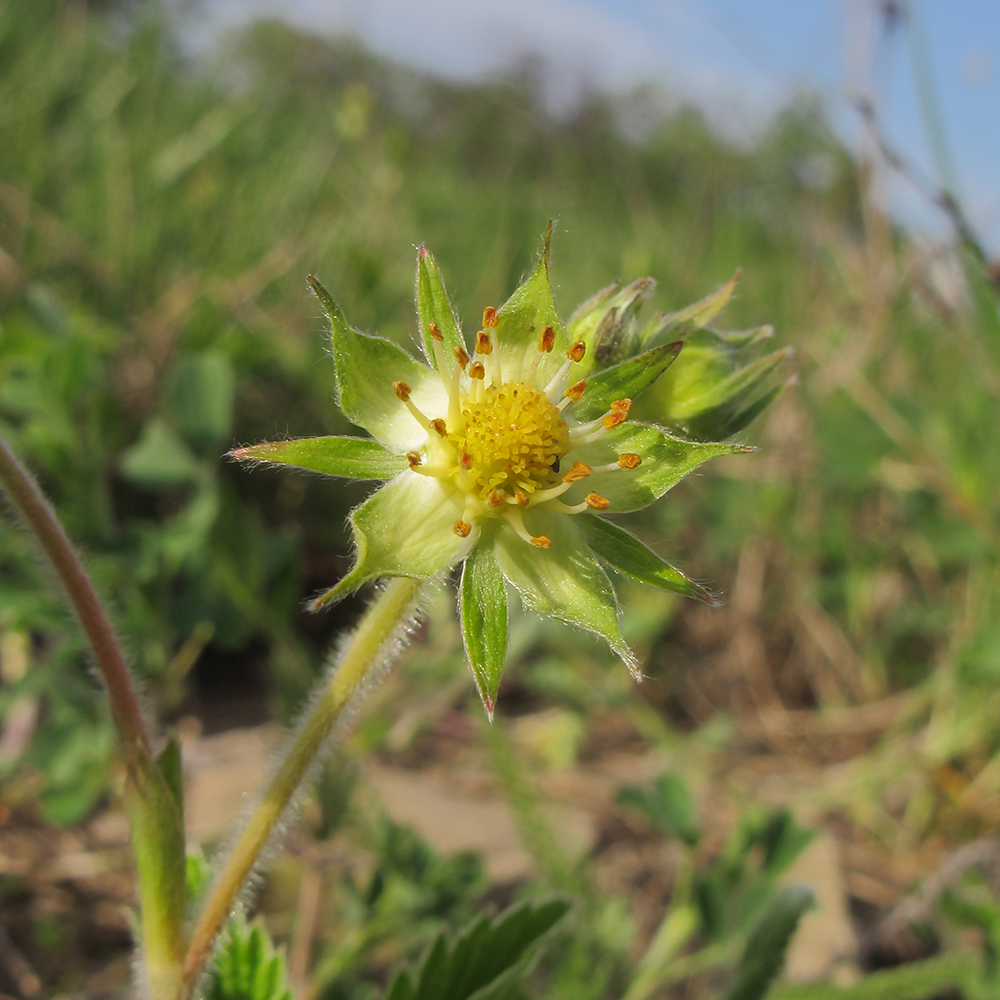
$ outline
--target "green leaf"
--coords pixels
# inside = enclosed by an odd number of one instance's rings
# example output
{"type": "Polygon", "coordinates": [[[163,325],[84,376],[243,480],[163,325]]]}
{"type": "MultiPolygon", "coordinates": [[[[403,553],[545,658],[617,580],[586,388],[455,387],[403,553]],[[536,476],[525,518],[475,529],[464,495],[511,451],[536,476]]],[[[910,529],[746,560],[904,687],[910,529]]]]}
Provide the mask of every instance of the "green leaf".
{"type": "Polygon", "coordinates": [[[550,245],[553,225],[550,221],[546,230],[543,249],[535,269],[526,281],[520,285],[498,311],[497,333],[501,366],[505,373],[520,372],[522,367],[537,357],[540,336],[546,327],[551,326],[555,335],[553,350],[548,354],[543,352],[537,368],[536,383],[544,386],[563,363],[570,343],[566,329],[558,313],[549,278],[550,245]]]}
{"type": "Polygon", "coordinates": [[[193,482],[199,477],[200,469],[198,462],[188,447],[176,432],[159,418],[154,418],[146,424],[138,441],[125,451],[119,459],[119,466],[125,477],[143,486],[155,489],[169,488],[193,482]]]}
{"type": "Polygon", "coordinates": [[[534,946],[568,912],[568,904],[560,899],[540,903],[522,903],[508,910],[494,921],[481,916],[450,944],[443,933],[434,941],[415,976],[406,971],[397,975],[384,1000],[467,1000],[474,996],[479,1000],[497,1000],[501,997],[508,997],[534,946]]]}
{"type": "Polygon", "coordinates": [[[584,513],[579,516],[576,522],[591,549],[615,569],[641,582],[700,600],[712,606],[720,606],[717,598],[669,564],[628,531],[600,516],[584,513]]]}
{"type": "Polygon", "coordinates": [[[485,709],[491,721],[506,653],[508,630],[508,606],[505,582],[495,557],[493,531],[480,538],[465,562],[460,591],[460,612],[465,648],[477,687],[485,709]]]}
{"type": "Polygon", "coordinates": [[[617,284],[608,287],[576,309],[568,324],[568,333],[571,342],[583,340],[587,350],[578,370],[582,376],[593,369],[616,363],[634,354],[638,344],[636,317],[643,304],[655,288],[655,279],[644,277],[619,290],[617,284]]]}
{"type": "Polygon", "coordinates": [[[673,340],[682,338],[694,331],[707,325],[724,309],[733,295],[741,273],[739,268],[730,280],[701,300],[672,314],[659,314],[652,318],[640,334],[641,343],[647,345],[662,342],[669,338],[673,340]]]}
{"type": "Polygon", "coordinates": [[[599,440],[572,451],[565,461],[580,461],[594,468],[617,462],[617,455],[626,453],[639,455],[642,463],[635,469],[614,468],[607,471],[597,472],[582,481],[575,489],[580,495],[592,491],[610,500],[608,513],[627,512],[646,507],[704,462],[714,457],[753,450],[744,446],[726,442],[697,442],[673,437],[654,426],[628,421],[612,430],[599,440]]]}
{"type": "Polygon", "coordinates": [[[401,453],[420,447],[426,438],[426,432],[398,398],[393,387],[394,382],[403,381],[410,387],[414,404],[431,419],[444,415],[447,410],[447,395],[438,374],[408,354],[396,344],[384,338],[367,335],[351,328],[339,307],[319,282],[310,275],[309,282],[328,315],[331,326],[331,341],[334,360],[338,402],[345,415],[394,452],[401,453]]]}
{"type": "Polygon", "coordinates": [[[367,582],[380,577],[397,576],[425,579],[453,566],[464,556],[470,540],[457,536],[452,528],[464,511],[459,495],[447,491],[437,479],[406,471],[383,487],[352,512],[351,519],[356,549],[356,562],[351,572],[333,588],[313,601],[311,606],[314,610],[353,592],[367,582]]]}
{"type": "Polygon", "coordinates": [[[735,980],[726,995],[726,1000],[763,1000],[771,983],[781,970],[789,943],[802,917],[814,904],[815,898],[811,889],[804,885],[792,885],[777,891],[763,911],[749,937],[735,974],[735,980]]]}
{"type": "Polygon", "coordinates": [[[637,786],[624,786],[617,791],[616,800],[619,804],[632,808],[641,813],[657,828],[679,839],[689,847],[695,847],[701,838],[693,800],[686,784],[678,775],[667,772],[657,776],[650,788],[641,788],[637,786]]]}
{"type": "Polygon", "coordinates": [[[170,394],[170,408],[177,428],[183,436],[195,446],[216,447],[227,440],[231,433],[235,395],[235,376],[231,360],[221,352],[211,351],[182,359],[174,374],[170,394]]]}
{"type": "Polygon", "coordinates": [[[206,1000],[292,1000],[292,993],[287,981],[287,970],[284,955],[276,950],[264,927],[257,922],[250,926],[241,915],[229,920],[216,954],[205,995],[206,1000]]]}
{"type": "Polygon", "coordinates": [[[430,325],[434,322],[444,339],[441,345],[449,371],[454,362],[454,351],[456,347],[465,349],[466,345],[456,316],[447,294],[442,275],[434,257],[425,247],[418,248],[415,296],[420,330],[424,352],[430,364],[436,369],[437,365],[434,350],[434,341],[430,333],[430,325]]]}
{"type": "Polygon", "coordinates": [[[572,407],[572,415],[582,422],[595,419],[607,412],[612,401],[624,398],[636,399],[672,365],[682,348],[682,342],[678,341],[668,345],[662,345],[597,373],[589,378],[583,396],[572,407]]]}
{"type": "Polygon", "coordinates": [[[530,510],[525,513],[526,526],[534,535],[548,537],[552,545],[547,549],[533,547],[506,525],[497,535],[496,553],[500,568],[506,578],[518,591],[525,606],[532,610],[593,632],[603,638],[636,677],[640,676],[639,664],[620,633],[617,601],[607,575],[595,559],[572,519],[564,514],[530,510]]]}
{"type": "Polygon", "coordinates": [[[242,461],[266,464],[285,465],[317,472],[325,475],[359,479],[382,480],[391,478],[408,468],[405,457],[394,455],[374,440],[361,438],[329,436],[263,443],[236,449],[228,453],[229,457],[242,461]]]}

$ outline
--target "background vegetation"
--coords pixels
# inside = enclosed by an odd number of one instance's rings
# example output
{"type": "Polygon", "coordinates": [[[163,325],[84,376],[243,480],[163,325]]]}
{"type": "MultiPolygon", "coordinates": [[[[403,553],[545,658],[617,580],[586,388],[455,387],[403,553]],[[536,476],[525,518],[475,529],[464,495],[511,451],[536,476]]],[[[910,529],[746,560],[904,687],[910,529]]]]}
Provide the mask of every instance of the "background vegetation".
{"type": "MultiPolygon", "coordinates": [[[[452,86],[273,22],[254,25],[208,56],[191,57],[160,10],[39,1],[0,5],[0,428],[38,475],[111,604],[152,708],[166,726],[195,717],[209,732],[294,713],[337,632],[356,618],[356,602],[306,617],[302,601],[346,570],[345,514],[364,494],[351,484],[234,467],[220,456],[236,443],[349,430],[331,399],[332,373],[304,274],[317,273],[359,327],[411,342],[414,244],[432,247],[463,317],[502,300],[530,265],[547,218],[558,219],[553,271],[563,314],[611,279],[657,278],[653,309],[672,310],[703,296],[744,267],[727,328],[775,324],[778,344],[794,345],[799,382],[745,435],[761,452],[719,463],[649,513],[640,530],[664,554],[727,595],[715,611],[636,587],[625,596],[627,632],[643,653],[649,680],[639,688],[589,640],[527,618],[514,623],[519,658],[500,696],[500,722],[485,736],[446,599],[351,743],[411,768],[454,756],[455,707],[510,801],[538,870],[537,883],[583,900],[534,974],[552,996],[649,996],[705,971],[672,962],[720,943],[703,966],[731,963],[768,887],[804,843],[778,803],[839,838],[864,967],[899,960],[951,940],[928,902],[926,938],[887,946],[880,919],[921,879],[1000,821],[997,582],[1000,336],[994,287],[973,256],[930,248],[894,228],[867,198],[868,174],[831,133],[816,102],[797,97],[752,148],[732,148],[688,109],[663,118],[651,96],[587,98],[568,119],[550,118],[527,69],[493,84],[452,86]],[[653,754],[683,787],[667,818],[634,788],[619,811],[608,804],[590,861],[567,862],[561,832],[540,818],[534,785],[624,750],[653,754]],[[614,844],[687,843],[688,862],[668,856],[666,882],[608,888],[596,859],[614,844]],[[656,934],[670,897],[698,909],[690,934],[673,953],[656,934]],[[688,888],[669,888],[685,865],[700,873],[688,888]]],[[[8,828],[52,845],[107,809],[115,741],[81,644],[23,534],[0,523],[0,810],[8,828]]],[[[415,955],[440,928],[500,907],[524,888],[491,885],[472,858],[441,858],[409,831],[346,806],[348,781],[324,777],[303,838],[324,846],[333,830],[372,852],[370,872],[344,878],[315,937],[309,996],[375,996],[401,955],[415,955]]],[[[122,981],[99,977],[126,934],[87,939],[88,892],[55,876],[63,903],[49,905],[37,867],[0,867],[3,939],[41,973],[45,991],[115,993],[122,981]]],[[[981,912],[953,905],[950,921],[994,926],[981,912]]],[[[279,939],[288,902],[264,897],[279,939]]]]}

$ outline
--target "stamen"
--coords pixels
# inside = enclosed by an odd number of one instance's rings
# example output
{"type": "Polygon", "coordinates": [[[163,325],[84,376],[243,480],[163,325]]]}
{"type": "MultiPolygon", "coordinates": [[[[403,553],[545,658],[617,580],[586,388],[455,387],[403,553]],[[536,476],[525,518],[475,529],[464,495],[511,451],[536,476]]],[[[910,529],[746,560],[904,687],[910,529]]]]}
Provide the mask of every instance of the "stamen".
{"type": "Polygon", "coordinates": [[[563,483],[571,483],[579,481],[591,475],[593,470],[589,465],[579,461],[575,461],[570,471],[565,474],[563,478],[563,483]]]}
{"type": "Polygon", "coordinates": [[[618,466],[623,469],[636,469],[641,463],[641,456],[631,453],[621,453],[618,458],[618,466]]]}
{"type": "Polygon", "coordinates": [[[582,396],[585,390],[587,384],[586,380],[581,380],[564,389],[564,397],[557,405],[560,410],[564,409],[569,403],[578,401],[582,396]]]}
{"type": "Polygon", "coordinates": [[[586,351],[586,344],[582,341],[578,341],[571,345],[567,352],[567,358],[573,362],[580,362],[584,358],[586,351]]]}
{"type": "Polygon", "coordinates": [[[484,329],[477,331],[476,338],[476,344],[475,349],[478,354],[484,355],[490,355],[493,349],[493,345],[489,333],[484,329]]]}
{"type": "Polygon", "coordinates": [[[486,328],[496,328],[498,324],[498,312],[496,308],[488,305],[483,312],[483,326],[486,328]]]}
{"type": "Polygon", "coordinates": [[[458,459],[458,463],[461,468],[468,470],[472,468],[473,464],[473,458],[467,451],[463,450],[459,454],[458,459]]]}
{"type": "Polygon", "coordinates": [[[411,469],[414,469],[420,466],[422,462],[421,455],[417,452],[411,451],[406,453],[406,457],[411,469]]]}
{"type": "Polygon", "coordinates": [[[463,520],[458,520],[454,522],[453,530],[456,535],[462,538],[468,537],[471,532],[472,528],[471,524],[463,520]]]}
{"type": "Polygon", "coordinates": [[[430,335],[435,341],[443,343],[444,337],[440,330],[439,326],[434,322],[430,322],[428,328],[430,335]]]}
{"type": "Polygon", "coordinates": [[[447,429],[445,421],[439,417],[429,422],[428,427],[434,429],[442,437],[447,437],[447,429]]]}
{"type": "Polygon", "coordinates": [[[473,361],[469,367],[469,375],[471,379],[482,380],[485,378],[485,368],[481,361],[473,361]]]}
{"type": "Polygon", "coordinates": [[[625,421],[628,417],[632,402],[630,398],[625,398],[611,402],[609,412],[601,418],[602,423],[609,430],[625,421]]]}
{"type": "Polygon", "coordinates": [[[547,536],[541,535],[543,536],[535,536],[530,538],[530,544],[535,547],[548,550],[551,546],[551,541],[547,536]]]}
{"type": "Polygon", "coordinates": [[[464,370],[469,363],[470,357],[467,351],[462,346],[455,346],[453,349],[456,359],[460,368],[464,370]]]}
{"type": "Polygon", "coordinates": [[[522,539],[537,548],[547,549],[551,547],[551,540],[546,536],[533,536],[528,532],[523,520],[523,516],[520,509],[515,508],[508,513],[508,520],[511,526],[522,539]]]}
{"type": "Polygon", "coordinates": [[[590,493],[583,499],[587,506],[595,510],[605,510],[609,505],[610,501],[606,498],[595,493],[590,493]]]}
{"type": "Polygon", "coordinates": [[[554,347],[555,339],[555,332],[553,326],[546,326],[540,334],[538,348],[539,352],[551,353],[554,347]]]}
{"type": "Polygon", "coordinates": [[[486,501],[488,507],[495,509],[504,505],[505,501],[504,494],[498,490],[493,490],[488,496],[486,501]]]}
{"type": "Polygon", "coordinates": [[[422,413],[410,399],[411,387],[403,381],[398,380],[393,382],[393,389],[398,398],[403,402],[410,413],[425,430],[434,425],[426,415],[422,413]]]}

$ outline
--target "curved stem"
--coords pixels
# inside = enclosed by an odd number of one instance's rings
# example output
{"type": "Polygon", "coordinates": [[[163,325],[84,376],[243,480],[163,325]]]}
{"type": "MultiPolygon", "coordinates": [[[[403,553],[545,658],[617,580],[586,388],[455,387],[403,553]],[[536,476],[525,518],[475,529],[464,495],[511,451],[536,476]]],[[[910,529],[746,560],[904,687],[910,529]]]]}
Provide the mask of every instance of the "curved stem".
{"type": "Polygon", "coordinates": [[[414,607],[422,581],[400,578],[390,581],[372,604],[340,656],[334,672],[292,739],[290,747],[239,836],[227,860],[217,876],[190,940],[184,963],[183,997],[190,997],[197,986],[220,931],[236,905],[241,892],[303,778],[335,725],[371,674],[391,656],[392,648],[414,607]]]}
{"type": "Polygon", "coordinates": [[[126,762],[133,771],[137,757],[152,758],[152,749],[138,700],[121,651],[105,612],[80,560],[56,516],[30,475],[4,441],[0,437],[0,482],[37,541],[65,589],[75,614],[87,637],[108,694],[113,714],[121,734],[126,762]]]}

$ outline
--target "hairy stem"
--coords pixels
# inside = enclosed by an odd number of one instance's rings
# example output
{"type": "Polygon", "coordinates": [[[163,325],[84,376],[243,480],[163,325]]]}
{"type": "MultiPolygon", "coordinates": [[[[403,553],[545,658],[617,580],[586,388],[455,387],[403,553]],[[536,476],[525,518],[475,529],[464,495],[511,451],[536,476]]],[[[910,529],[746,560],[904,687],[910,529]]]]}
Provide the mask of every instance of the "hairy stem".
{"type": "Polygon", "coordinates": [[[56,516],[30,475],[17,459],[4,440],[0,437],[0,483],[39,544],[66,591],[68,598],[92,648],[97,665],[108,694],[113,714],[121,735],[126,763],[133,769],[137,757],[151,758],[151,746],[136,694],[121,651],[105,612],[80,560],[56,516]]]}
{"type": "Polygon", "coordinates": [[[401,627],[412,613],[421,585],[420,581],[401,578],[390,581],[372,604],[340,656],[335,670],[292,739],[289,749],[238,838],[225,864],[218,874],[191,938],[185,959],[183,997],[190,997],[197,986],[219,934],[236,905],[241,892],[300,784],[333,728],[366,680],[390,656],[401,627]]]}

